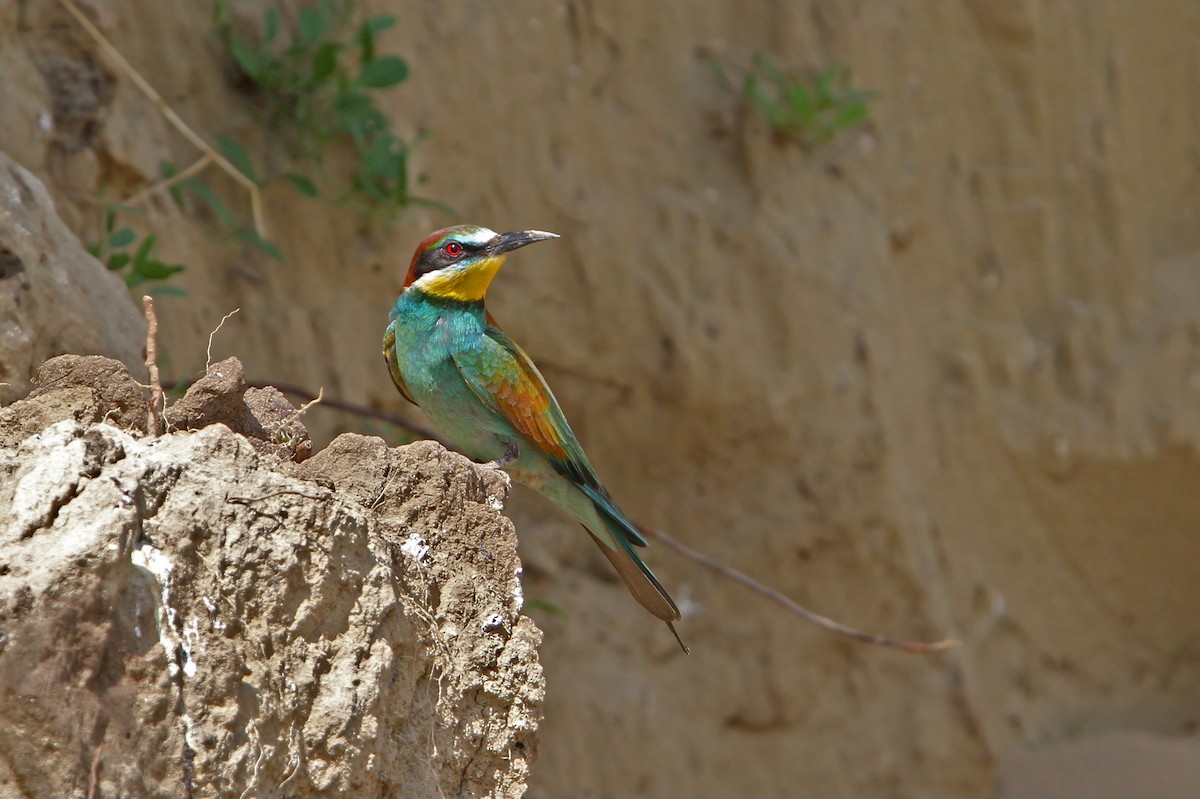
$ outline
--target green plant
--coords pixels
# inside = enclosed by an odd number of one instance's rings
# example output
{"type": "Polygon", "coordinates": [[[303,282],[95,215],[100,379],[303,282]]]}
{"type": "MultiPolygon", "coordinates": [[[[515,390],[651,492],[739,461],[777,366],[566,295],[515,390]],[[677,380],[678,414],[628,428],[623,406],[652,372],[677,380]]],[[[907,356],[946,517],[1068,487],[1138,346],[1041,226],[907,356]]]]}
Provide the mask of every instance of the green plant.
{"type": "MultiPolygon", "coordinates": [[[[96,258],[102,261],[108,269],[120,273],[128,286],[133,287],[148,283],[164,281],[185,269],[183,265],[167,263],[156,257],[157,235],[151,232],[138,242],[138,234],[131,227],[117,227],[118,214],[142,215],[138,208],[109,203],[103,207],[100,241],[87,245],[87,251],[96,258]]],[[[153,293],[162,294],[182,294],[176,286],[156,286],[153,293]]]]}
{"type": "MultiPolygon", "coordinates": [[[[258,233],[254,226],[248,225],[235,214],[209,185],[198,177],[188,177],[178,181],[179,170],[172,162],[162,161],[159,166],[163,182],[170,184],[170,195],[179,207],[183,208],[185,194],[189,194],[210,210],[228,234],[251,245],[277,260],[283,260],[282,252],[275,244],[258,233]]],[[[239,143],[219,134],[216,138],[218,150],[245,175],[258,184],[252,169],[248,167],[249,161],[239,143]],[[241,152],[242,157],[231,157],[230,152],[241,152]]]]}
{"type": "MultiPolygon", "coordinates": [[[[749,68],[732,67],[742,73],[739,90],[745,101],[766,119],[777,142],[781,144],[794,143],[811,150],[827,142],[840,132],[864,122],[869,113],[868,104],[876,94],[853,87],[849,67],[834,65],[819,71],[808,69],[781,70],[767,54],[758,51],[753,58],[753,66],[749,68]]],[[[715,59],[711,61],[720,81],[733,90],[735,85],[726,74],[725,65],[715,59]]]]}
{"type": "MultiPolygon", "coordinates": [[[[286,34],[277,7],[265,11],[261,28],[253,39],[243,38],[232,26],[225,0],[217,0],[214,13],[217,32],[228,47],[238,71],[238,81],[253,98],[261,123],[281,138],[296,167],[309,163],[323,171],[330,146],[348,146],[353,154],[352,166],[341,187],[335,187],[332,199],[357,206],[360,210],[391,215],[411,204],[438,205],[413,194],[409,159],[413,144],[398,137],[376,102],[377,92],[398,86],[408,78],[409,68],[401,57],[378,54],[376,36],[397,23],[390,13],[373,16],[354,26],[352,0],[320,0],[297,11],[293,30],[286,34]]],[[[319,181],[300,168],[292,168],[272,178],[287,181],[308,197],[320,196],[319,181]]],[[[252,167],[241,146],[227,138],[217,142],[223,155],[250,176],[252,167]]]]}

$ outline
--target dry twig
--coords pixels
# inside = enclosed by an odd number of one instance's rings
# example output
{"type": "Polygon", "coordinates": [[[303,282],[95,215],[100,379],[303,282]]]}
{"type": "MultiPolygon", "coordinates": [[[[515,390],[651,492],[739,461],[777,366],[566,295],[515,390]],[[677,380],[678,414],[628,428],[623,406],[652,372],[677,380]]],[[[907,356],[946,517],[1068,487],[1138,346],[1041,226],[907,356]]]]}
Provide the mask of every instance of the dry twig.
{"type": "MultiPolygon", "coordinates": [[[[432,431],[411,422],[399,415],[340,400],[320,396],[321,407],[348,412],[358,416],[392,424],[420,438],[436,441],[445,445],[444,441],[432,431]]],[[[302,387],[265,381],[247,381],[247,387],[264,388],[273,387],[283,393],[297,397],[311,404],[318,399],[317,395],[302,387]]]]}
{"type": "Polygon", "coordinates": [[[165,415],[165,394],[161,382],[157,362],[157,350],[156,341],[158,326],[152,297],[145,295],[142,299],[148,326],[146,345],[146,365],[149,373],[151,396],[148,414],[148,433],[153,436],[161,435],[163,431],[163,423],[159,408],[165,415]]]}
{"type": "Polygon", "coordinates": [[[316,501],[323,501],[328,499],[328,496],[315,496],[300,491],[289,489],[282,489],[257,497],[226,496],[224,501],[233,503],[246,504],[263,501],[280,496],[289,495],[293,495],[316,501]]]}
{"type": "Polygon", "coordinates": [[[958,639],[949,638],[934,642],[913,642],[894,639],[857,630],[809,610],[785,595],[755,580],[742,572],[725,565],[689,547],[666,533],[642,526],[637,527],[647,538],[655,540],[678,554],[735,582],[776,603],[804,619],[833,632],[862,642],[896,648],[912,653],[929,654],[959,645],[958,639]]]}
{"type": "Polygon", "coordinates": [[[240,308],[236,308],[224,316],[220,321],[217,326],[210,334],[206,351],[206,359],[205,374],[207,375],[211,365],[211,353],[213,341],[215,336],[220,330],[225,322],[234,315],[240,311],[240,308]]]}
{"type": "Polygon", "coordinates": [[[294,411],[288,419],[289,422],[298,419],[309,410],[312,406],[320,404],[324,401],[323,387],[321,387],[316,397],[310,400],[294,411]]]}
{"type": "MultiPolygon", "coordinates": [[[[72,0],[57,0],[97,44],[108,59],[137,86],[169,123],[194,146],[203,153],[203,157],[189,168],[191,174],[198,172],[210,162],[216,165],[245,189],[249,195],[252,215],[256,233],[264,239],[268,237],[262,208],[261,195],[258,185],[231,163],[182,120],[163,98],[108,40],[72,0]]],[[[177,176],[140,192],[130,199],[141,199],[150,194],[168,187],[183,177],[177,176]]]]}
{"type": "Polygon", "coordinates": [[[188,179],[201,172],[214,162],[206,153],[191,165],[167,178],[151,185],[126,198],[121,204],[131,206],[138,205],[149,197],[160,192],[168,189],[188,179]]]}
{"type": "MultiPolygon", "coordinates": [[[[401,415],[375,409],[358,404],[331,398],[319,397],[306,388],[292,385],[267,381],[248,381],[245,386],[253,388],[274,388],[281,392],[298,398],[311,405],[319,398],[321,406],[333,410],[343,411],[358,416],[388,423],[404,430],[421,439],[432,440],[448,446],[442,439],[429,429],[413,423],[401,415]]],[[[183,381],[168,381],[162,385],[168,391],[189,387],[194,381],[185,380],[183,381]]]]}
{"type": "Polygon", "coordinates": [[[101,760],[104,748],[104,744],[102,740],[97,748],[92,761],[90,772],[89,789],[87,795],[88,799],[98,799],[99,779],[101,760]]]}
{"type": "MultiPolygon", "coordinates": [[[[661,543],[668,549],[738,584],[783,607],[794,614],[829,631],[861,642],[894,648],[917,654],[931,654],[960,645],[959,640],[951,638],[930,642],[904,641],[855,629],[803,607],[789,597],[738,570],[728,566],[684,544],[666,533],[637,524],[638,529],[647,537],[661,543]]],[[[248,386],[262,388],[272,386],[283,393],[300,397],[309,401],[297,413],[302,412],[318,401],[325,407],[391,423],[423,438],[447,444],[430,431],[410,422],[398,415],[335,399],[324,399],[323,392],[316,395],[304,388],[285,384],[254,381],[247,381],[248,386]]]]}

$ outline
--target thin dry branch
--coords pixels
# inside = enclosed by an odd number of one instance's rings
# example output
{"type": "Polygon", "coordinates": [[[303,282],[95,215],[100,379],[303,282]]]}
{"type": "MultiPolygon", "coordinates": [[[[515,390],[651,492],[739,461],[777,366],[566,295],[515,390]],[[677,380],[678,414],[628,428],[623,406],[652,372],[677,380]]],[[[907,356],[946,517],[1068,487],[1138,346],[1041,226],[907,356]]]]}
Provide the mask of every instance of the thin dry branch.
{"type": "Polygon", "coordinates": [[[324,400],[323,386],[318,391],[317,396],[304,404],[299,408],[293,412],[287,421],[293,421],[299,418],[306,413],[309,409],[315,405],[321,404],[324,400]]]}
{"type": "Polygon", "coordinates": [[[790,598],[741,572],[695,550],[667,534],[644,526],[637,527],[648,538],[655,540],[680,555],[731,580],[780,605],[791,612],[812,623],[838,634],[866,643],[890,647],[917,654],[930,654],[956,646],[960,643],[957,639],[949,638],[933,642],[915,642],[899,640],[858,630],[816,613],[800,605],[790,598]]]}
{"type": "MultiPolygon", "coordinates": [[[[647,537],[662,544],[668,549],[754,592],[806,620],[832,632],[865,643],[894,648],[917,654],[931,654],[960,645],[959,640],[952,638],[931,642],[905,641],[862,631],[848,626],[803,607],[789,597],[738,570],[728,566],[684,544],[666,533],[637,524],[638,529],[647,537]]],[[[418,436],[450,446],[432,432],[410,422],[398,415],[335,399],[324,398],[322,393],[314,395],[311,391],[297,386],[269,382],[247,381],[247,386],[262,388],[273,387],[282,392],[307,400],[304,410],[319,400],[324,407],[348,412],[363,417],[389,422],[418,436]]]]}
{"type": "Polygon", "coordinates": [[[134,206],[139,204],[149,197],[186,180],[202,171],[214,162],[206,153],[191,165],[168,178],[153,184],[139,191],[125,199],[121,204],[130,206],[134,206]]]}
{"type": "Polygon", "coordinates": [[[106,57],[142,91],[169,123],[208,159],[243,187],[249,193],[252,215],[256,232],[262,238],[268,238],[262,207],[261,195],[258,185],[238,169],[194,131],[166,102],[162,97],[107,39],[72,0],[57,0],[60,4],[80,25],[97,44],[106,57]]]}
{"type": "MultiPolygon", "coordinates": [[[[440,437],[428,429],[413,423],[399,415],[336,399],[320,396],[320,403],[322,407],[348,412],[361,417],[387,422],[407,431],[419,438],[433,440],[448,446],[440,437]]],[[[297,397],[310,404],[318,399],[318,395],[304,388],[292,385],[261,381],[247,381],[247,387],[264,388],[273,387],[283,393],[297,397]]]]}
{"type": "Polygon", "coordinates": [[[104,749],[104,744],[102,740],[94,754],[90,770],[89,783],[89,787],[87,799],[98,799],[98,793],[100,785],[99,779],[101,764],[101,759],[104,749]]]}
{"type": "Polygon", "coordinates": [[[216,327],[210,334],[206,351],[206,357],[205,374],[207,375],[211,365],[212,356],[211,355],[212,346],[215,336],[220,330],[225,322],[234,315],[240,311],[240,308],[236,308],[224,316],[220,321],[216,327]]]}
{"type": "Polygon", "coordinates": [[[156,342],[158,326],[152,297],[146,295],[142,297],[144,310],[148,325],[146,344],[146,364],[150,378],[151,397],[148,413],[148,433],[153,436],[161,435],[163,431],[163,418],[160,412],[160,406],[165,415],[165,394],[160,378],[157,362],[157,347],[156,342]]]}
{"type": "Polygon", "coordinates": [[[284,489],[256,497],[228,496],[224,499],[228,502],[246,504],[262,501],[280,496],[289,495],[298,496],[315,501],[323,501],[329,498],[328,496],[316,496],[296,490],[284,489]]]}
{"type": "MultiPolygon", "coordinates": [[[[421,439],[433,440],[448,446],[445,441],[429,429],[413,423],[401,415],[379,410],[354,403],[320,396],[320,405],[326,408],[343,411],[362,417],[392,424],[421,439]]],[[[281,392],[298,398],[311,405],[319,397],[304,387],[266,381],[246,381],[247,387],[260,388],[273,387],[281,392]]],[[[190,386],[193,381],[168,381],[162,385],[168,392],[178,388],[190,386]]]]}

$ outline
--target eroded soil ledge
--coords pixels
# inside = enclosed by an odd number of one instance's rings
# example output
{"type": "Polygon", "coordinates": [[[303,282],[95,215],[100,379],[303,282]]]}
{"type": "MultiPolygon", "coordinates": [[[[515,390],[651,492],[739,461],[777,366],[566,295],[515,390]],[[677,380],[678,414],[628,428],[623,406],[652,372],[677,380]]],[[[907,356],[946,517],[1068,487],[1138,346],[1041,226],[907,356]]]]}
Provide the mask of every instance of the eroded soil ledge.
{"type": "Polygon", "coordinates": [[[513,525],[499,513],[508,492],[507,478],[427,442],[389,449],[381,439],[345,434],[311,457],[307,434],[285,399],[269,391],[246,390],[236,359],[219,363],[167,416],[174,430],[160,437],[145,436],[145,395],[118,362],[98,357],[61,356],[44,364],[34,394],[0,410],[0,699],[0,796],[205,796],[521,796],[534,758],[544,685],[537,653],[541,633],[521,611],[519,569],[513,525]]]}

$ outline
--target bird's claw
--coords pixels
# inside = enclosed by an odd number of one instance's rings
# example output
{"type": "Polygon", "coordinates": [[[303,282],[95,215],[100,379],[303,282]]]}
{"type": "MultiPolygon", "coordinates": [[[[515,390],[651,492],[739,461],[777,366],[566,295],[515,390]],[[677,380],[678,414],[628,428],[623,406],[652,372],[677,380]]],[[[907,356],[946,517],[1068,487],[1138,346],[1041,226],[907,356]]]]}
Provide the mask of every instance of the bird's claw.
{"type": "Polygon", "coordinates": [[[495,469],[502,469],[516,461],[519,456],[519,449],[518,445],[514,443],[510,443],[507,447],[505,453],[498,459],[481,464],[483,466],[495,469]]]}

